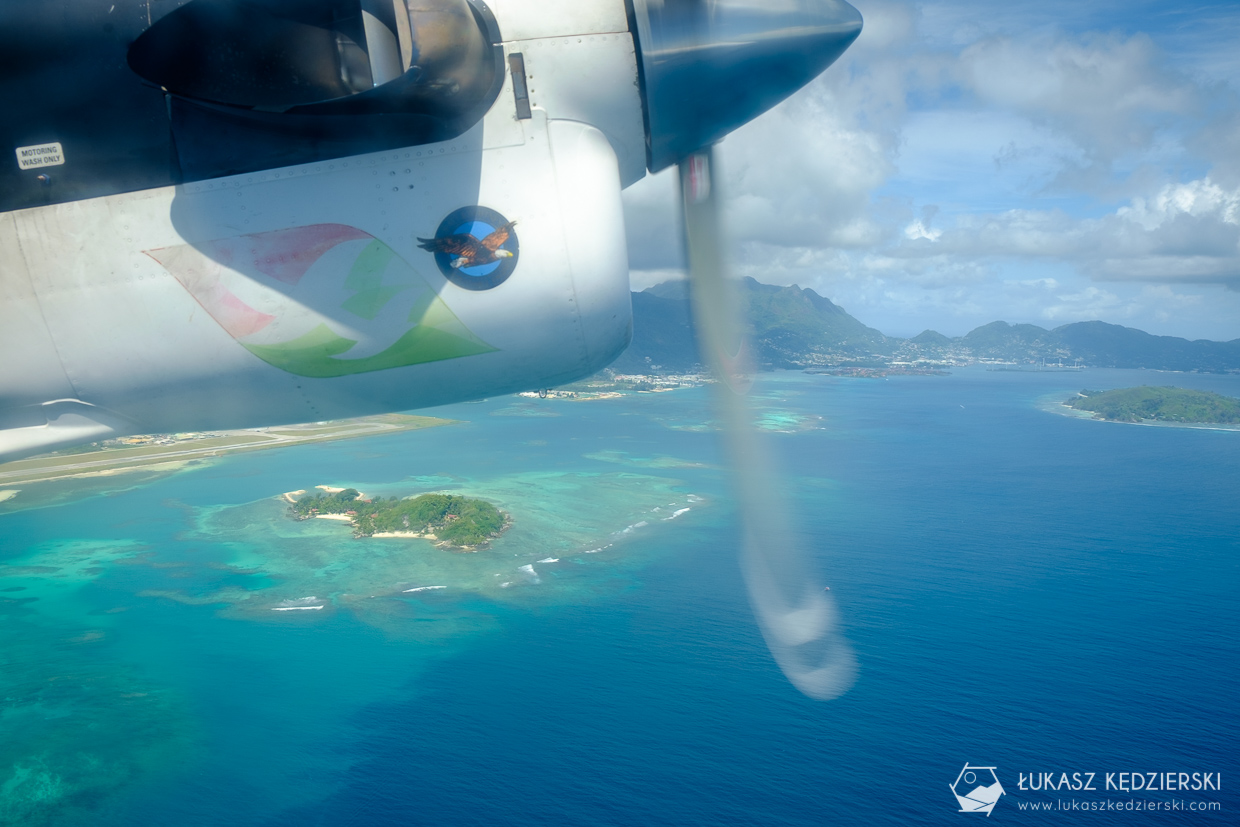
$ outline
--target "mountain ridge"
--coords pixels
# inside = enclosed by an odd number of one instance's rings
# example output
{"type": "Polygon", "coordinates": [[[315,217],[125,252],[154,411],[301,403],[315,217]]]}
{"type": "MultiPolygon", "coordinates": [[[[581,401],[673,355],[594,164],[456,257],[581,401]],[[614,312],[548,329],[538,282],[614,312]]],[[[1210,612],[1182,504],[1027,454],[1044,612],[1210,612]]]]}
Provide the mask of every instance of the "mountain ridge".
{"type": "MultiPolygon", "coordinates": [[[[1001,362],[1024,364],[1075,362],[1094,367],[1137,368],[1184,371],[1240,372],[1240,339],[1225,342],[1154,335],[1138,329],[1097,321],[1073,322],[1049,330],[1032,324],[1011,324],[1000,320],[981,326],[960,337],[949,337],[929,329],[909,339],[888,336],[856,319],[843,308],[807,287],[768,285],[746,277],[739,290],[752,326],[752,337],[759,365],[765,369],[849,366],[872,367],[917,364],[937,365],[1001,362]]],[[[633,294],[634,334],[631,346],[612,366],[616,372],[688,372],[701,366],[688,304],[688,282],[674,279],[633,294]]]]}

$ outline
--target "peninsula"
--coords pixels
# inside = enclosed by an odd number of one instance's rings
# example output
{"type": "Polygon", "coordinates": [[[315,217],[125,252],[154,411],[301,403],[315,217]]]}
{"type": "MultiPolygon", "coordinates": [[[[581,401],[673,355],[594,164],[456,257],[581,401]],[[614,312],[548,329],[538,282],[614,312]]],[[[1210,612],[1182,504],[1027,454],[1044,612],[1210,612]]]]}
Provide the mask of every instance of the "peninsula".
{"type": "Polygon", "coordinates": [[[398,433],[405,431],[455,424],[453,420],[406,414],[387,414],[343,420],[253,429],[199,433],[160,434],[119,438],[11,462],[0,464],[0,488],[71,477],[105,476],[156,469],[174,470],[190,462],[199,461],[233,453],[398,433]]]}
{"type": "Polygon", "coordinates": [[[1063,404],[1074,409],[1093,412],[1095,419],[1127,423],[1158,422],[1184,424],[1213,424],[1240,425],[1240,400],[1209,392],[1190,390],[1174,387],[1142,387],[1102,391],[1084,390],[1077,396],[1068,400],[1063,404]]]}
{"type": "Polygon", "coordinates": [[[351,523],[356,537],[412,537],[436,540],[440,546],[473,551],[499,535],[512,524],[510,517],[485,500],[443,493],[424,494],[413,498],[365,499],[355,488],[332,489],[295,499],[293,494],[286,494],[285,499],[290,501],[290,514],[298,520],[320,517],[344,518],[351,523]]]}

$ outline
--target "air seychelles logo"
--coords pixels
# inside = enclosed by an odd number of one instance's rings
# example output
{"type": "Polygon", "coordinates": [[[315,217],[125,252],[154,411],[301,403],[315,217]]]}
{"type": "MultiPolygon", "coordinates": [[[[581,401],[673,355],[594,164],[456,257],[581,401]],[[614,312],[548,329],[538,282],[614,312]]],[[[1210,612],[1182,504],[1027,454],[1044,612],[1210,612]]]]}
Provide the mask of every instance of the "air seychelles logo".
{"type": "Polygon", "coordinates": [[[980,812],[989,816],[999,799],[1005,792],[995,773],[995,767],[972,766],[966,763],[955,782],[950,786],[960,806],[960,812],[980,812]]]}
{"type": "MultiPolygon", "coordinates": [[[[273,366],[301,377],[332,378],[493,352],[494,348],[470,331],[442,299],[430,280],[386,243],[357,228],[339,224],[318,224],[145,251],[171,273],[228,334],[254,355],[273,366]]],[[[436,260],[446,256],[449,270],[471,280],[468,289],[483,289],[507,278],[516,262],[515,237],[510,234],[511,224],[499,223],[478,244],[496,257],[487,262],[480,252],[436,253],[436,260]],[[502,228],[510,237],[487,241],[502,228]]],[[[498,215],[482,208],[471,208],[484,217],[498,215]]],[[[465,219],[453,220],[444,223],[459,229],[465,219]]]]}
{"type": "Polygon", "coordinates": [[[433,239],[418,238],[419,247],[432,253],[440,272],[454,284],[470,290],[484,290],[493,288],[504,282],[514,272],[519,256],[519,243],[513,228],[516,222],[508,220],[495,210],[480,206],[468,206],[455,211],[442,220],[433,239]]]}

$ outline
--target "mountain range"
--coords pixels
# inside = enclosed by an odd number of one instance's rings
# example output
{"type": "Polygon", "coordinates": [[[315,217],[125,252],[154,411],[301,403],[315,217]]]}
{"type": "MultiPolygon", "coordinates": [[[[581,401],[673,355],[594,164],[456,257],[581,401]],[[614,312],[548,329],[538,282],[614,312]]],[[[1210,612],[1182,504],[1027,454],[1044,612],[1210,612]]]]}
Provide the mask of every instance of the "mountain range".
{"type": "MultiPolygon", "coordinates": [[[[852,367],[882,367],[897,363],[963,363],[986,361],[1038,364],[1046,362],[1104,367],[1213,372],[1240,371],[1240,340],[1221,342],[1152,335],[1143,331],[1098,321],[1076,322],[1047,330],[1036,325],[993,322],[960,337],[947,337],[930,329],[910,339],[888,336],[867,326],[828,299],[805,287],[768,285],[746,277],[741,291],[747,310],[757,357],[763,368],[852,367]]],[[[669,281],[633,294],[634,334],[631,346],[612,366],[619,373],[689,372],[700,364],[689,308],[687,281],[669,281]]]]}

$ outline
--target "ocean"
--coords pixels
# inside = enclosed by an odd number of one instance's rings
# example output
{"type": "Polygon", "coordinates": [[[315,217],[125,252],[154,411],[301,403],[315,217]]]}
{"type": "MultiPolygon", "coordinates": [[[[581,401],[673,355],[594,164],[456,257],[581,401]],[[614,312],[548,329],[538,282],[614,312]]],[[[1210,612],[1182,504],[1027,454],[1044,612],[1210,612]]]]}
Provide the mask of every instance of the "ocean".
{"type": "Polygon", "coordinates": [[[712,825],[957,824],[985,817],[960,811],[991,771],[1004,790],[989,817],[1011,824],[1237,824],[1240,723],[1240,431],[1107,424],[1060,414],[1057,403],[1078,389],[1173,384],[1240,396],[1240,377],[1089,369],[1078,373],[995,372],[974,366],[943,376],[855,379],[782,372],[762,375],[753,395],[784,469],[799,535],[836,599],[860,668],[853,688],[828,703],[801,697],[776,668],[753,621],[737,565],[735,516],[705,388],[591,401],[506,398],[427,411],[458,424],[392,435],[228,456],[169,475],[125,476],[30,486],[0,510],[0,825],[298,825],[712,825]],[[418,540],[356,539],[338,522],[288,520],[278,494],[321,484],[348,485],[383,497],[443,489],[490,498],[514,516],[513,529],[478,554],[451,554],[418,540]]]}

